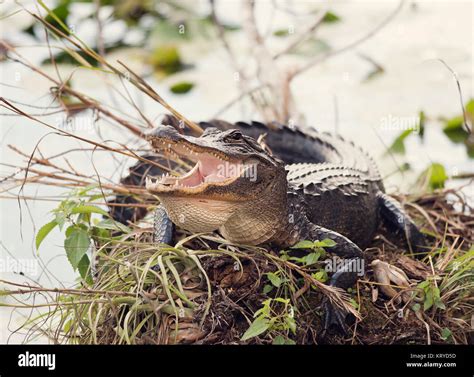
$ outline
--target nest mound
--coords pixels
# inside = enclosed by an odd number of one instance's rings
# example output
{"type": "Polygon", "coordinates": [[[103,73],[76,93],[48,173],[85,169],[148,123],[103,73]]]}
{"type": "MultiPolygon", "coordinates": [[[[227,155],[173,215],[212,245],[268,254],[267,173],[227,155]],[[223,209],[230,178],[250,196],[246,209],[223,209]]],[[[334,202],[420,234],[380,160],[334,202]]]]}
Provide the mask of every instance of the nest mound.
{"type": "Polygon", "coordinates": [[[366,274],[350,292],[333,291],[325,285],[319,262],[305,266],[299,257],[288,252],[252,247],[235,247],[216,235],[181,235],[179,243],[173,247],[152,245],[150,228],[142,228],[98,249],[94,285],[60,293],[54,311],[50,313],[49,328],[46,333],[56,342],[87,344],[249,344],[293,343],[302,344],[390,344],[469,343],[472,332],[470,324],[473,307],[472,300],[474,268],[474,216],[471,209],[455,191],[449,190],[416,198],[400,197],[409,212],[430,236],[433,247],[429,253],[415,257],[389,239],[382,229],[366,253],[366,274]],[[410,301],[401,304],[379,292],[378,284],[369,263],[376,259],[383,260],[404,270],[414,287],[425,287],[420,305],[410,301]],[[353,322],[347,335],[323,333],[321,301],[328,295],[340,305],[354,312],[358,318],[353,322]],[[255,318],[269,318],[261,330],[255,324],[255,318]]]}

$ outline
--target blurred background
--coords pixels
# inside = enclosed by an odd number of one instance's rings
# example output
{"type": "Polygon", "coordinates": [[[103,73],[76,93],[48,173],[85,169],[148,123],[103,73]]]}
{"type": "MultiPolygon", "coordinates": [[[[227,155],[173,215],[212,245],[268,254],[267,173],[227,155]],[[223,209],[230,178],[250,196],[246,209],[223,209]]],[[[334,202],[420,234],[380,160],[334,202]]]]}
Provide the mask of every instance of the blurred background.
{"type": "MultiPolygon", "coordinates": [[[[120,60],[142,77],[173,107],[188,118],[197,121],[219,118],[229,121],[276,121],[338,133],[364,147],[378,162],[389,192],[421,192],[443,187],[459,187],[473,202],[474,196],[471,180],[473,174],[474,140],[464,123],[472,125],[474,117],[473,68],[473,3],[469,1],[342,1],[264,0],[255,2],[232,0],[199,1],[107,0],[60,1],[0,1],[0,37],[34,65],[101,103],[119,116],[145,128],[149,127],[141,113],[157,125],[166,110],[125,81],[108,74],[65,40],[47,37],[43,26],[29,12],[45,17],[58,25],[61,21],[86,44],[114,63],[120,60]],[[58,19],[49,17],[42,4],[53,10],[58,19]],[[455,77],[463,90],[461,99],[455,77]]],[[[83,174],[104,176],[117,183],[134,161],[119,155],[84,149],[84,143],[57,134],[31,119],[17,116],[3,107],[0,111],[1,194],[0,205],[0,278],[10,280],[30,278],[48,286],[71,286],[77,277],[64,255],[63,237],[57,228],[45,241],[40,253],[35,250],[34,237],[39,227],[48,221],[64,190],[54,186],[32,185],[22,187],[5,183],[36,149],[35,156],[53,156],[68,152],[64,160],[83,174]]],[[[0,49],[0,94],[19,108],[49,124],[89,139],[124,144],[131,148],[146,148],[145,143],[95,112],[81,107],[38,73],[8,57],[5,49],[0,49]]],[[[0,343],[24,341],[25,336],[19,326],[26,313],[0,308],[0,343]]]]}

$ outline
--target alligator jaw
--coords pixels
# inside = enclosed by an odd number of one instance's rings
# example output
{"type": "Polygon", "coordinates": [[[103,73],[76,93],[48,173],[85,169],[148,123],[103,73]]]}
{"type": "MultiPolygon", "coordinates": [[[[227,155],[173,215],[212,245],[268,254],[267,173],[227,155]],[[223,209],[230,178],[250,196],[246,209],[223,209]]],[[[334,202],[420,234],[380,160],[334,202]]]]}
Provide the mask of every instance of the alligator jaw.
{"type": "Polygon", "coordinates": [[[148,177],[146,179],[146,187],[148,191],[157,195],[164,194],[173,195],[177,196],[181,194],[187,195],[203,193],[209,186],[226,186],[235,181],[243,175],[248,167],[242,160],[231,160],[228,156],[222,155],[216,151],[184,141],[177,143],[173,141],[154,139],[154,147],[163,151],[169,155],[176,157],[184,157],[196,163],[187,173],[179,177],[168,174],[164,174],[158,179],[154,181],[148,177]]]}

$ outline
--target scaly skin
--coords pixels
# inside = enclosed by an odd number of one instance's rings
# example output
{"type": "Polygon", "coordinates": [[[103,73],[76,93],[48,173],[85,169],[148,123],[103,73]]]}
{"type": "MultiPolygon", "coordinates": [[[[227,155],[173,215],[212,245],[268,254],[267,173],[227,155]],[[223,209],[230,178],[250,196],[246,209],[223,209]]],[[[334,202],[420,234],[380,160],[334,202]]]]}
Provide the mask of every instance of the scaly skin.
{"type": "MultiPolygon", "coordinates": [[[[347,262],[341,268],[335,271],[330,280],[331,285],[347,288],[355,283],[357,276],[363,249],[368,246],[382,220],[392,232],[400,232],[410,248],[417,249],[423,246],[423,237],[413,222],[394,199],[385,194],[383,184],[374,161],[360,148],[340,137],[311,130],[304,131],[273,123],[270,128],[258,122],[232,124],[222,121],[212,121],[199,124],[206,130],[202,136],[196,137],[181,134],[172,126],[159,127],[147,137],[154,148],[199,162],[186,178],[165,178],[160,182],[147,181],[147,189],[158,197],[161,203],[157,213],[155,226],[157,242],[170,242],[172,236],[171,223],[193,232],[219,231],[227,239],[235,243],[256,245],[271,244],[279,248],[288,247],[303,239],[318,240],[329,238],[336,242],[336,246],[330,249],[347,262]],[[241,169],[235,174],[219,168],[222,167],[241,169]],[[255,140],[265,134],[260,144],[255,140]]],[[[326,328],[334,324],[344,328],[344,315],[326,302],[326,328]]],[[[158,171],[151,170],[149,175],[157,175],[158,171]]]]}

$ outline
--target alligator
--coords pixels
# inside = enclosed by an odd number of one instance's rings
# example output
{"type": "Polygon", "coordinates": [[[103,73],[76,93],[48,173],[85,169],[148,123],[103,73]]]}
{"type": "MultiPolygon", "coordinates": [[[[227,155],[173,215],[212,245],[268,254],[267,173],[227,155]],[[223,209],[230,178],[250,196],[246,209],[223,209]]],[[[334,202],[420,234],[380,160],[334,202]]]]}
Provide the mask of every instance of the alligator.
{"type": "MultiPolygon", "coordinates": [[[[200,136],[184,135],[172,121],[151,131],[146,137],[154,150],[189,162],[190,169],[186,174],[179,176],[164,174],[156,167],[150,168],[145,175],[142,164],[137,175],[141,183],[146,175],[146,187],[160,202],[154,217],[154,242],[170,243],[175,225],[191,232],[206,232],[219,231],[224,238],[235,244],[259,245],[266,244],[279,249],[291,247],[301,240],[333,240],[336,245],[329,249],[343,261],[330,277],[329,285],[346,289],[355,284],[363,262],[363,250],[368,247],[380,225],[397,234],[410,249],[420,251],[425,245],[425,239],[413,221],[404,211],[400,203],[385,193],[383,183],[374,160],[361,148],[339,136],[275,123],[268,125],[257,122],[232,124],[224,121],[199,122],[204,131],[200,136]]],[[[324,304],[324,330],[334,325],[344,331],[346,327],[346,313],[326,300],[324,304]]]]}

